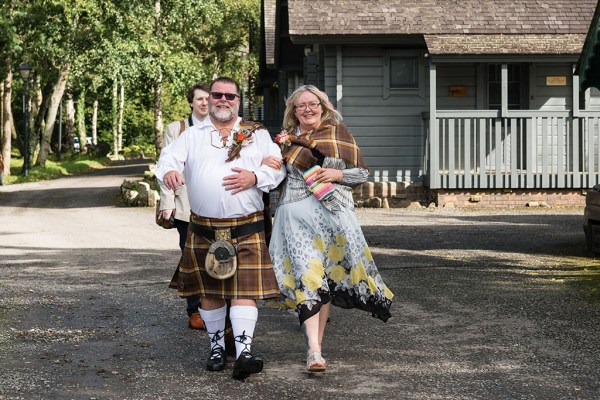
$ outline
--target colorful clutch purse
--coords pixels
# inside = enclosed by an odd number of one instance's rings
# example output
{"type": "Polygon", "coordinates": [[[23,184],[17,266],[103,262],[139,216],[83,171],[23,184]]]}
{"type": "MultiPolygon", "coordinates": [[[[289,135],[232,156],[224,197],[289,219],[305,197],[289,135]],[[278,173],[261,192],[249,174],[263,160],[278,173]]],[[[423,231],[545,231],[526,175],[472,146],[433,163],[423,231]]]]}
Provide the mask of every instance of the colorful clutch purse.
{"type": "Polygon", "coordinates": [[[303,173],[303,177],[306,182],[309,189],[315,196],[319,201],[324,200],[328,198],[333,194],[335,189],[334,185],[330,182],[319,182],[315,181],[316,172],[321,168],[318,164],[303,173]]]}

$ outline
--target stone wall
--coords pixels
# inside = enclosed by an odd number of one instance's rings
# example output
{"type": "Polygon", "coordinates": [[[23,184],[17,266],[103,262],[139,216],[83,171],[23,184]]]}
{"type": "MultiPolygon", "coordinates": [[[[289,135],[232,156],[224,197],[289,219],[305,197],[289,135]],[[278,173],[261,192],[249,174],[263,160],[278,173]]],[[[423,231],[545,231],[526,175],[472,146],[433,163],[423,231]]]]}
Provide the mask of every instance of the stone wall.
{"type": "Polygon", "coordinates": [[[423,206],[427,203],[427,191],[421,182],[367,182],[354,189],[353,194],[354,201],[357,207],[384,208],[419,208],[423,206]]]}
{"type": "Polygon", "coordinates": [[[385,208],[410,208],[433,207],[460,208],[507,208],[530,207],[585,207],[587,189],[574,189],[532,190],[516,189],[464,190],[432,190],[424,186],[419,182],[368,182],[354,189],[353,195],[356,207],[385,208]]]}
{"type": "Polygon", "coordinates": [[[122,201],[125,205],[133,207],[155,207],[157,202],[160,198],[158,191],[151,189],[151,185],[145,181],[132,181],[124,180],[120,188],[122,201]]]}
{"type": "Polygon", "coordinates": [[[581,207],[585,206],[587,189],[537,190],[519,190],[513,189],[511,190],[431,190],[431,199],[438,207],[475,208],[507,208],[530,207],[581,207]]]}

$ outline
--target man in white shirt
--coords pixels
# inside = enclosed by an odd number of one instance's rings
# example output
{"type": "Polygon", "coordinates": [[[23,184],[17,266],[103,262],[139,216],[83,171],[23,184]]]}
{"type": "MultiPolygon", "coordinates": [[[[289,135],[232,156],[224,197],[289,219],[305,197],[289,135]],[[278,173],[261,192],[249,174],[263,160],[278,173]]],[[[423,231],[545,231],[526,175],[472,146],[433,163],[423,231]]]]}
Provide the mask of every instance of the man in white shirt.
{"type": "MultiPolygon", "coordinates": [[[[165,127],[165,134],[163,140],[163,147],[166,147],[177,139],[183,131],[191,126],[199,125],[201,121],[208,117],[209,112],[208,108],[210,88],[208,84],[202,83],[195,83],[188,91],[187,97],[191,112],[188,118],[172,122],[165,127]]],[[[177,229],[179,236],[179,245],[182,252],[185,245],[190,215],[190,207],[187,192],[187,188],[184,184],[174,191],[168,188],[164,185],[161,185],[160,202],[160,209],[162,213],[162,218],[167,220],[173,216],[175,228],[177,229]]],[[[186,296],[187,303],[188,325],[191,329],[204,329],[205,325],[199,313],[200,299],[199,295],[186,296]]],[[[169,286],[177,290],[178,271],[178,267],[169,286]]]]}
{"type": "Polygon", "coordinates": [[[276,187],[285,177],[283,166],[275,169],[261,163],[268,156],[281,159],[280,149],[272,140],[267,130],[259,124],[243,121],[237,116],[240,104],[240,87],[232,78],[221,77],[211,83],[209,105],[210,117],[187,130],[173,143],[163,150],[157,165],[156,177],[172,190],[187,184],[191,211],[190,224],[186,246],[179,264],[178,293],[185,296],[196,294],[201,296],[201,312],[210,340],[211,352],[205,368],[212,371],[221,371],[226,367],[225,343],[223,335],[227,310],[226,299],[231,301],[230,317],[236,346],[236,360],[233,371],[233,378],[242,379],[263,369],[262,358],[251,354],[251,343],[258,315],[256,300],[278,297],[279,291],[264,236],[263,194],[276,187]],[[237,260],[237,268],[231,277],[220,279],[215,276],[213,266],[233,266],[237,260]]]}

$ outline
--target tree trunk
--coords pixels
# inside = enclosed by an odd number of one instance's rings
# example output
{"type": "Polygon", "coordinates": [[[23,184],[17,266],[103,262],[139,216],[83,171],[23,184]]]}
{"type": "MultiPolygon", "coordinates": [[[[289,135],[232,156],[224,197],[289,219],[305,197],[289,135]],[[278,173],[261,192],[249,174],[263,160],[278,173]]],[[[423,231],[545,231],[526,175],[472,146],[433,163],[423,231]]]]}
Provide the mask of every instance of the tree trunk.
{"type": "Polygon", "coordinates": [[[80,146],[80,154],[87,154],[88,151],[87,146],[87,138],[85,126],[85,98],[86,92],[83,88],[79,97],[77,104],[77,109],[76,116],[77,120],[78,134],[80,146]]]}
{"type": "Polygon", "coordinates": [[[156,157],[160,156],[160,152],[162,148],[163,136],[162,104],[162,74],[160,74],[155,84],[155,90],[154,113],[154,134],[156,153],[156,157]]]}
{"type": "Polygon", "coordinates": [[[124,101],[124,86],[121,79],[120,85],[119,100],[118,122],[117,123],[118,148],[121,151],[123,147],[122,145],[123,139],[123,123],[124,101]]]}
{"type": "MultiPolygon", "coordinates": [[[[4,125],[4,80],[0,84],[0,130],[4,125]]],[[[3,143],[3,138],[2,131],[0,131],[0,185],[3,185],[4,170],[3,143]]]]}
{"type": "Polygon", "coordinates": [[[97,145],[97,119],[99,103],[97,97],[95,97],[93,103],[92,118],[91,125],[92,143],[94,146],[97,145]]]}
{"type": "Polygon", "coordinates": [[[55,123],[58,110],[66,85],[70,70],[70,64],[66,64],[61,66],[58,77],[49,100],[47,110],[46,118],[44,122],[44,127],[42,133],[42,140],[40,152],[37,160],[36,165],[44,167],[50,151],[50,143],[55,123]]]}
{"type": "MultiPolygon", "coordinates": [[[[162,148],[163,134],[162,105],[163,85],[162,80],[163,78],[161,65],[157,65],[158,71],[154,87],[154,133],[155,151],[156,157],[160,157],[160,152],[162,148]]],[[[159,39],[162,35],[161,14],[161,4],[160,0],[155,0],[156,35],[159,39]]],[[[158,57],[157,63],[160,63],[160,57],[158,57]]]]}
{"type": "Polygon", "coordinates": [[[10,150],[12,143],[12,138],[9,121],[12,115],[9,115],[11,91],[6,89],[6,88],[11,86],[7,84],[8,76],[2,83],[2,122],[0,134],[0,142],[1,146],[0,149],[4,166],[1,172],[6,177],[10,175],[10,150]]]}
{"type": "Polygon", "coordinates": [[[49,84],[46,87],[42,88],[38,86],[37,89],[37,96],[39,103],[38,109],[36,113],[36,118],[34,124],[34,134],[37,139],[40,143],[40,147],[43,146],[43,133],[45,129],[45,119],[46,113],[51,96],[52,88],[49,84]]]}
{"type": "Polygon", "coordinates": [[[112,125],[113,147],[113,151],[114,159],[118,159],[118,134],[117,130],[118,112],[117,107],[118,109],[118,98],[117,100],[118,84],[116,76],[113,80],[112,97],[112,106],[111,110],[112,116],[112,125]]]}
{"type": "Polygon", "coordinates": [[[3,118],[2,131],[0,136],[2,145],[1,149],[4,166],[3,173],[4,177],[10,176],[10,168],[11,154],[12,138],[16,137],[16,133],[12,116],[12,110],[11,106],[12,98],[12,83],[13,75],[10,67],[12,62],[11,57],[7,57],[5,63],[8,73],[3,83],[4,87],[3,104],[3,118]]]}
{"type": "Polygon", "coordinates": [[[67,152],[73,152],[76,150],[75,147],[75,110],[73,97],[71,92],[67,90],[66,98],[66,115],[65,132],[66,148],[67,152]]]}
{"type": "Polygon", "coordinates": [[[43,101],[43,95],[40,86],[41,77],[37,74],[34,74],[32,80],[31,87],[29,88],[30,98],[29,128],[30,140],[29,139],[30,149],[30,162],[33,163],[34,157],[35,154],[39,153],[41,146],[41,137],[40,130],[36,129],[36,126],[43,101]]]}

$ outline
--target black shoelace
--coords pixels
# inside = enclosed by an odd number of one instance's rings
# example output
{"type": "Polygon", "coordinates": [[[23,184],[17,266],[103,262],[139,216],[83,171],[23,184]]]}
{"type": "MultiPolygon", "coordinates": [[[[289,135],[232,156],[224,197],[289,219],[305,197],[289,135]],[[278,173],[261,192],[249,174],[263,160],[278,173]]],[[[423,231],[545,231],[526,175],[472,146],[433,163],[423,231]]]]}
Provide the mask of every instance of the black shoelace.
{"type": "Polygon", "coordinates": [[[250,339],[251,341],[251,337],[245,334],[245,331],[243,331],[241,335],[235,337],[235,342],[239,343],[243,345],[244,345],[244,349],[240,352],[240,354],[245,353],[250,353],[250,351],[248,348],[248,346],[252,343],[246,343],[246,339],[250,339]]]}
{"type": "Polygon", "coordinates": [[[224,331],[218,330],[214,333],[214,334],[209,332],[211,345],[211,352],[210,357],[211,359],[221,357],[223,352],[226,350],[217,342],[220,340],[224,337],[224,331]]]}

